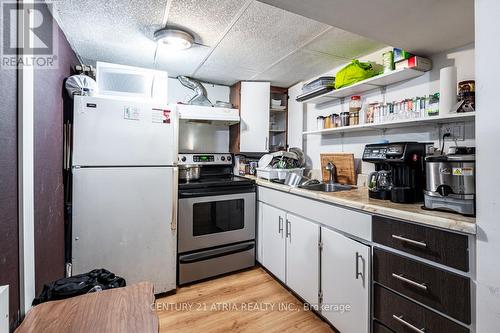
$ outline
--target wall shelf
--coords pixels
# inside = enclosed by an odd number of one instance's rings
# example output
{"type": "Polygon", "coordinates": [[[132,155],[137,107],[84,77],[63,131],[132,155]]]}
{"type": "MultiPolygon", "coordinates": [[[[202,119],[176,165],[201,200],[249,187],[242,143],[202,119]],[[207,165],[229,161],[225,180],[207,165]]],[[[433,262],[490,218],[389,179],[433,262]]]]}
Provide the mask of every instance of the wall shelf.
{"type": "Polygon", "coordinates": [[[382,123],[363,124],[350,126],[331,128],[320,130],[309,131],[303,132],[303,135],[323,135],[339,133],[343,133],[363,131],[374,130],[381,130],[393,128],[398,128],[418,126],[445,123],[467,121],[473,121],[475,118],[475,112],[471,112],[467,113],[458,113],[439,116],[430,117],[414,119],[408,119],[382,123]]]}
{"type": "Polygon", "coordinates": [[[424,72],[408,68],[404,68],[399,70],[395,70],[388,73],[378,75],[346,87],[334,90],[302,102],[305,103],[320,104],[351,96],[360,94],[375,89],[385,87],[389,85],[409,80],[421,76],[427,72],[424,72]]]}

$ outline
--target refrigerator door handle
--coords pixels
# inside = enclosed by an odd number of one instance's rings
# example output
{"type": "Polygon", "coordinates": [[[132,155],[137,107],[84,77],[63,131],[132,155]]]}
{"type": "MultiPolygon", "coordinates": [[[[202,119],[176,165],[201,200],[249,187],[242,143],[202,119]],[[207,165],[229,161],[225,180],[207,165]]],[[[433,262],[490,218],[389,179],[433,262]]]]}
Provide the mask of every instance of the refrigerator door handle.
{"type": "Polygon", "coordinates": [[[172,200],[172,215],[171,226],[171,230],[176,230],[177,228],[177,223],[178,195],[178,168],[174,166],[173,170],[172,191],[173,191],[172,200]]]}

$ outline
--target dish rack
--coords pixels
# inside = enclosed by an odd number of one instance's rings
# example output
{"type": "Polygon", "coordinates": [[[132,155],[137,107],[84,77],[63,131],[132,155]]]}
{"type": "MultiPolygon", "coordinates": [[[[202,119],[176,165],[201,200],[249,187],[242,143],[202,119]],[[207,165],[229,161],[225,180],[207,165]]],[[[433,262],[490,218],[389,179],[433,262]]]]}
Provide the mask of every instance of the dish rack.
{"type": "Polygon", "coordinates": [[[276,179],[283,180],[285,179],[288,173],[294,173],[300,176],[303,176],[304,168],[281,169],[268,168],[256,168],[257,173],[257,177],[265,179],[270,180],[276,179]]]}

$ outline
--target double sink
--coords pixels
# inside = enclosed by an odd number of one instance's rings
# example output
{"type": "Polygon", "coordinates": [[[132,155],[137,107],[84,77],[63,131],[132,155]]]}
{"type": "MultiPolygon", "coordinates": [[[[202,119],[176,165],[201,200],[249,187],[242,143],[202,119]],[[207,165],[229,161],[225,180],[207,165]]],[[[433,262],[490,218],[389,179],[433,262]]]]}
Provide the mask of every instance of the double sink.
{"type": "MultiPolygon", "coordinates": [[[[317,182],[319,183],[306,184],[302,184],[295,187],[307,190],[325,192],[336,192],[349,190],[355,188],[354,186],[341,184],[339,183],[323,182],[317,182]]],[[[283,180],[271,180],[271,182],[273,182],[285,185],[285,181],[283,180]]]]}
{"type": "Polygon", "coordinates": [[[349,185],[345,185],[337,183],[327,183],[321,182],[321,183],[305,185],[299,185],[298,188],[300,188],[308,190],[326,192],[333,192],[344,191],[349,190],[354,188],[353,186],[349,185]]]}

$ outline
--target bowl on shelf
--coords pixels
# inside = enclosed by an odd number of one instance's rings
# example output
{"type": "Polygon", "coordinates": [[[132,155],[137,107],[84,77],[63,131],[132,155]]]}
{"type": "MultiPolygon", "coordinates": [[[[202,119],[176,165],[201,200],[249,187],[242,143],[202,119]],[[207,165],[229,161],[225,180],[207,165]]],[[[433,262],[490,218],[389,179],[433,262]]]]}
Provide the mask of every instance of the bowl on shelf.
{"type": "Polygon", "coordinates": [[[282,99],[271,99],[271,106],[273,107],[277,107],[281,106],[282,101],[280,100],[282,99]]]}

